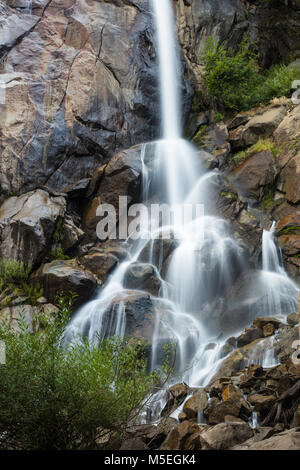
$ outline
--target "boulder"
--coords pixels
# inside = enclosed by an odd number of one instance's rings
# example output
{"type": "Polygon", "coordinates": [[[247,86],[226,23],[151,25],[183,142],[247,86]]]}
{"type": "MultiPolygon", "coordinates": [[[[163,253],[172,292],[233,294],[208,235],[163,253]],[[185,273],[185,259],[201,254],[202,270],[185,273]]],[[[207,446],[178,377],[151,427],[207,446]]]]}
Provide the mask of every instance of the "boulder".
{"type": "Polygon", "coordinates": [[[259,451],[266,450],[268,451],[273,450],[277,451],[288,450],[300,450],[300,428],[295,428],[282,432],[260,442],[254,443],[250,442],[249,446],[246,441],[243,446],[237,446],[232,448],[232,450],[254,450],[259,451]]]}
{"type": "Polygon", "coordinates": [[[159,448],[165,440],[168,435],[178,424],[177,420],[173,418],[168,417],[160,420],[157,425],[147,424],[135,426],[128,428],[125,433],[125,437],[124,441],[130,441],[136,438],[140,439],[146,444],[148,448],[154,450],[159,448]]]}
{"type": "Polygon", "coordinates": [[[0,207],[0,257],[7,260],[14,259],[21,261],[30,266],[35,266],[42,258],[46,253],[51,243],[53,233],[57,222],[59,218],[64,216],[66,208],[66,200],[62,197],[51,197],[46,191],[38,189],[38,190],[29,192],[18,197],[14,196],[7,199],[0,207]]]}
{"type": "Polygon", "coordinates": [[[254,329],[255,328],[259,328],[261,329],[265,327],[266,325],[271,324],[274,326],[275,330],[279,329],[282,325],[283,327],[283,323],[278,320],[278,319],[270,317],[257,317],[253,322],[254,329]]]}
{"type": "Polygon", "coordinates": [[[298,324],[299,322],[299,314],[295,313],[290,313],[292,314],[288,315],[287,319],[287,323],[292,326],[294,326],[298,324]]]}
{"type": "Polygon", "coordinates": [[[168,259],[171,255],[178,245],[178,240],[170,238],[156,238],[148,241],[142,250],[138,257],[138,261],[145,263],[151,263],[156,266],[160,270],[163,266],[166,271],[166,266],[163,265],[168,265],[168,259]]]}
{"type": "Polygon", "coordinates": [[[199,426],[196,424],[189,421],[184,421],[179,424],[171,431],[162,445],[160,449],[164,451],[173,450],[177,450],[184,449],[184,445],[189,436],[199,431],[199,426]]]}
{"type": "Polygon", "coordinates": [[[224,421],[225,416],[229,415],[239,417],[241,410],[241,405],[239,400],[232,399],[222,402],[215,405],[214,403],[208,405],[204,411],[204,415],[207,420],[208,424],[212,425],[220,423],[224,421]]]}
{"type": "Polygon", "coordinates": [[[23,305],[7,307],[0,310],[0,322],[4,320],[9,322],[12,328],[16,332],[20,332],[20,321],[24,321],[28,326],[30,331],[36,331],[43,326],[43,321],[42,321],[45,317],[51,320],[51,319],[59,309],[54,305],[46,303],[46,304],[35,306],[25,304],[23,305]]]}
{"type": "Polygon", "coordinates": [[[275,396],[271,395],[267,396],[255,393],[248,396],[248,400],[250,404],[254,406],[255,410],[261,412],[265,412],[268,410],[275,404],[276,400],[275,396]]]}
{"type": "Polygon", "coordinates": [[[130,264],[126,271],[124,279],[124,287],[128,289],[132,289],[143,290],[148,292],[152,295],[157,296],[161,287],[161,281],[158,276],[159,275],[157,271],[154,266],[150,264],[142,263],[135,262],[130,264]]]}
{"type": "Polygon", "coordinates": [[[187,417],[187,419],[190,419],[197,418],[202,411],[206,408],[208,404],[208,400],[206,392],[202,389],[200,389],[195,392],[192,396],[192,397],[187,400],[184,405],[183,410],[187,417]]]}
{"type": "Polygon", "coordinates": [[[87,269],[97,276],[97,277],[101,282],[105,282],[108,276],[113,270],[115,268],[119,261],[117,257],[107,249],[103,249],[97,247],[90,249],[87,254],[79,258],[81,264],[87,269]]]}
{"type": "MultiPolygon", "coordinates": [[[[286,165],[282,171],[280,177],[283,192],[285,193],[285,197],[287,201],[293,204],[299,204],[300,200],[300,187],[299,183],[300,173],[300,152],[298,152],[295,157],[291,158],[286,165]]],[[[299,122],[299,128],[300,126],[300,120],[299,122]]],[[[300,128],[299,133],[300,135],[300,128]]]]}
{"type": "Polygon", "coordinates": [[[68,260],[64,261],[56,260],[41,266],[32,276],[32,281],[42,285],[46,296],[49,300],[54,300],[59,292],[63,292],[65,294],[72,292],[76,293],[78,296],[75,302],[75,307],[78,307],[92,298],[98,286],[96,278],[89,272],[84,270],[75,260],[68,260]]]}
{"type": "Polygon", "coordinates": [[[182,404],[186,397],[188,393],[189,388],[188,387],[185,383],[181,383],[173,385],[169,388],[168,393],[168,399],[166,404],[161,413],[161,416],[164,416],[168,414],[171,414],[173,410],[175,410],[182,404]]]}
{"type": "Polygon", "coordinates": [[[252,437],[254,433],[247,423],[233,422],[228,422],[224,423],[221,423],[201,433],[200,439],[201,443],[201,450],[226,450],[230,449],[236,445],[244,442],[252,437]]]}
{"type": "MultiPolygon", "coordinates": [[[[104,321],[108,325],[115,321],[120,308],[123,309],[126,320],[126,327],[125,334],[132,337],[138,338],[142,338],[151,343],[153,335],[156,315],[156,309],[150,294],[139,292],[141,291],[126,291],[125,293],[115,297],[105,315],[104,321]]],[[[104,328],[105,332],[107,329],[105,326],[104,328]]]]}
{"type": "Polygon", "coordinates": [[[232,171],[229,176],[231,181],[240,191],[245,197],[258,199],[262,199],[266,192],[274,183],[278,172],[273,154],[269,151],[262,151],[249,157],[232,171]]]}
{"type": "Polygon", "coordinates": [[[289,144],[299,138],[300,134],[300,104],[293,109],[289,112],[279,125],[275,131],[274,135],[276,142],[281,145],[285,143],[289,144]]]}
{"type": "Polygon", "coordinates": [[[258,339],[263,337],[263,332],[261,328],[248,328],[237,339],[237,346],[240,347],[244,346],[258,339]]]}
{"type": "Polygon", "coordinates": [[[77,226],[69,215],[66,215],[63,221],[62,230],[62,241],[61,243],[64,250],[67,251],[73,248],[81,242],[84,236],[84,232],[77,226]]]}
{"type": "Polygon", "coordinates": [[[267,323],[263,328],[263,337],[267,337],[272,336],[275,332],[275,328],[273,324],[271,323],[267,323]]]}

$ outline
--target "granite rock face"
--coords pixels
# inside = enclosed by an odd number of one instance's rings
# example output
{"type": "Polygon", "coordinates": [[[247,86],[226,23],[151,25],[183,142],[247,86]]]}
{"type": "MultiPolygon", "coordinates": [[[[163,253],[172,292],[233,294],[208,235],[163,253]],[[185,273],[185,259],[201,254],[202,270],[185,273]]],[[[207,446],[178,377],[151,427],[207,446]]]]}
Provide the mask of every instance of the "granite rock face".
{"type": "Polygon", "coordinates": [[[4,194],[24,192],[46,183],[52,189],[61,191],[71,183],[91,175],[93,171],[120,149],[156,137],[159,127],[157,121],[159,102],[157,88],[157,69],[153,39],[153,27],[148,0],[136,1],[117,1],[65,0],[63,9],[61,0],[33,0],[31,10],[25,9],[22,0],[11,0],[7,2],[0,1],[1,22],[0,73],[1,94],[0,101],[0,150],[1,154],[0,179],[1,189],[4,194]]]}

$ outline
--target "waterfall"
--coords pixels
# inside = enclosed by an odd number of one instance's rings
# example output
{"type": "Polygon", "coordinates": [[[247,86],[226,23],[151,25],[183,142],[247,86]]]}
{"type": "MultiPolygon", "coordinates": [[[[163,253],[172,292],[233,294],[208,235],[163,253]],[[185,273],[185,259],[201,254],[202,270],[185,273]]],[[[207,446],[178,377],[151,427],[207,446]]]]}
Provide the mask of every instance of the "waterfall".
{"type": "Polygon", "coordinates": [[[170,1],[152,0],[153,8],[155,15],[158,43],[159,68],[160,72],[161,104],[162,113],[163,135],[165,139],[177,139],[181,136],[180,115],[180,102],[179,95],[180,72],[178,57],[176,47],[177,43],[177,39],[175,35],[175,22],[173,16],[172,6],[170,1]]]}
{"type": "MultiPolygon", "coordinates": [[[[249,297],[245,296],[240,304],[228,307],[238,312],[238,325],[229,326],[225,333],[216,319],[217,302],[224,297],[247,267],[247,258],[244,247],[232,235],[232,229],[228,222],[217,216],[211,196],[211,187],[218,176],[217,172],[204,172],[200,164],[200,152],[181,137],[180,106],[180,64],[177,51],[172,4],[170,0],[152,0],[157,32],[162,125],[162,140],[144,145],[141,152],[143,175],[143,202],[146,207],[150,206],[153,198],[162,203],[177,207],[202,205],[204,212],[194,214],[186,227],[181,221],[173,220],[171,226],[160,220],[155,234],[149,231],[149,220],[141,219],[141,231],[150,235],[150,240],[142,239],[129,242],[128,256],[116,269],[97,298],[83,306],[71,321],[66,334],[67,341],[72,341],[79,335],[87,335],[90,341],[116,334],[124,336],[127,326],[125,300],[136,294],[126,288],[126,272],[134,263],[141,262],[152,267],[161,285],[158,295],[150,295],[155,313],[155,322],[152,340],[151,368],[160,366],[162,346],[171,340],[177,344],[176,374],[192,386],[205,386],[217,371],[224,358],[222,351],[226,339],[234,333],[239,333],[258,315],[274,316],[290,313],[294,310],[298,290],[280,265],[274,238],[274,227],[263,235],[263,270],[257,273],[259,287],[263,295],[257,293],[248,285],[249,297]],[[154,236],[169,229],[176,236],[177,244],[173,252],[165,263],[162,256],[163,241],[154,236]]],[[[156,403],[164,400],[164,391],[160,400],[156,397],[156,403]]]]}
{"type": "Polygon", "coordinates": [[[277,246],[276,245],[274,237],[275,229],[275,223],[274,221],[271,228],[269,231],[265,230],[263,232],[262,247],[262,269],[261,278],[265,291],[265,295],[262,304],[262,311],[265,316],[272,316],[276,315],[284,321],[286,316],[292,312],[297,311],[298,293],[298,287],[289,277],[281,264],[277,246]]]}

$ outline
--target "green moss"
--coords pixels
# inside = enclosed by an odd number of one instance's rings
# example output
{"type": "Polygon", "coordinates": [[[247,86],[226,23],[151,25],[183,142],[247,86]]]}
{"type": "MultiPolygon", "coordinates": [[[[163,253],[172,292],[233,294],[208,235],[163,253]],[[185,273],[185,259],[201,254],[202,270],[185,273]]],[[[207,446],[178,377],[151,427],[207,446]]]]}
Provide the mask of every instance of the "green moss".
{"type": "Polygon", "coordinates": [[[193,139],[193,142],[199,146],[205,145],[204,144],[204,138],[207,128],[207,126],[205,125],[201,125],[193,139]]]}
{"type": "Polygon", "coordinates": [[[237,200],[238,198],[237,194],[227,191],[222,191],[221,194],[222,197],[231,198],[229,199],[237,200]]]}
{"type": "Polygon", "coordinates": [[[280,231],[279,235],[289,234],[290,233],[294,233],[298,234],[300,231],[300,227],[298,226],[292,226],[285,228],[280,231]]]}
{"type": "Polygon", "coordinates": [[[268,193],[265,196],[262,201],[263,206],[266,211],[268,211],[274,204],[274,189],[270,189],[268,193]]]}
{"type": "Polygon", "coordinates": [[[249,157],[254,154],[259,153],[263,151],[267,151],[271,152],[274,158],[275,158],[279,155],[280,151],[273,141],[269,138],[265,138],[267,139],[260,139],[253,145],[247,149],[243,151],[241,151],[233,155],[231,158],[234,163],[239,164],[241,163],[249,157]]]}
{"type": "Polygon", "coordinates": [[[218,112],[216,112],[214,118],[214,123],[217,123],[224,120],[225,116],[222,114],[218,112]]]}

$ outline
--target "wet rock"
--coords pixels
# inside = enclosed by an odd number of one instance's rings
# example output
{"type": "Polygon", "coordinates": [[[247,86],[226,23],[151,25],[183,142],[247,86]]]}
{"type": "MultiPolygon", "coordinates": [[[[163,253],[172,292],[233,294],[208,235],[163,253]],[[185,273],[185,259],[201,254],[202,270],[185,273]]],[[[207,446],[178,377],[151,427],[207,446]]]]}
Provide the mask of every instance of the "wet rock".
{"type": "Polygon", "coordinates": [[[275,328],[273,324],[271,323],[267,323],[267,324],[263,326],[263,336],[266,337],[272,336],[275,332],[275,328]]]}
{"type": "Polygon", "coordinates": [[[51,300],[55,300],[58,293],[62,291],[65,295],[71,292],[75,292],[78,296],[75,302],[75,308],[76,308],[88,301],[94,294],[98,286],[96,278],[89,272],[84,270],[75,260],[64,260],[66,261],[55,260],[55,261],[42,265],[32,276],[33,281],[43,286],[44,292],[47,298],[51,300]]]}
{"type": "Polygon", "coordinates": [[[142,250],[139,256],[138,260],[145,263],[149,263],[150,262],[156,266],[159,270],[165,265],[167,265],[168,258],[178,246],[178,240],[170,238],[156,238],[158,239],[149,240],[145,246],[142,250]]]}
{"type": "Polygon", "coordinates": [[[180,423],[188,419],[186,414],[184,412],[180,412],[182,413],[179,413],[178,418],[178,420],[180,423]]]}
{"type": "Polygon", "coordinates": [[[226,356],[232,352],[236,347],[236,338],[232,337],[228,339],[221,349],[219,355],[220,358],[222,358],[226,356]]]}
{"type": "Polygon", "coordinates": [[[161,281],[158,277],[157,272],[153,265],[142,263],[136,263],[138,262],[130,264],[125,274],[124,283],[124,287],[129,289],[133,289],[144,290],[148,292],[152,295],[157,296],[159,292],[161,285],[161,281]]]}
{"type": "Polygon", "coordinates": [[[85,268],[89,270],[97,276],[97,278],[103,282],[107,279],[108,275],[111,273],[118,263],[118,259],[115,255],[108,251],[104,249],[98,248],[97,247],[91,249],[88,253],[80,258],[80,262],[85,268]]]}
{"type": "Polygon", "coordinates": [[[258,339],[263,337],[263,332],[261,328],[248,328],[250,329],[246,329],[244,333],[237,338],[237,346],[240,347],[244,346],[258,339]]]}
{"type": "Polygon", "coordinates": [[[201,433],[201,450],[227,450],[247,440],[253,436],[253,431],[247,423],[233,422],[229,422],[225,423],[221,423],[201,433]]]}
{"type": "Polygon", "coordinates": [[[201,390],[197,390],[193,395],[193,396],[186,401],[183,408],[183,411],[186,415],[188,420],[189,419],[197,418],[200,412],[204,410],[207,406],[208,404],[208,400],[206,392],[202,389],[201,390]]]}
{"type": "Polygon", "coordinates": [[[64,216],[66,208],[66,200],[62,197],[51,197],[46,191],[40,190],[35,190],[18,197],[10,197],[0,206],[0,256],[4,259],[16,259],[23,262],[28,265],[33,266],[37,264],[46,253],[49,247],[58,218],[64,216]]]}
{"type": "Polygon", "coordinates": [[[268,324],[272,324],[276,330],[283,326],[284,326],[282,322],[275,318],[269,317],[263,318],[265,317],[257,317],[253,322],[253,326],[256,328],[263,328],[268,324]]]}
{"type": "Polygon", "coordinates": [[[126,319],[126,327],[125,334],[131,337],[142,338],[151,343],[153,335],[155,323],[156,313],[154,305],[150,294],[139,292],[141,291],[128,291],[115,297],[112,302],[109,309],[106,313],[104,320],[106,327],[104,324],[104,330],[107,331],[109,325],[117,321],[117,315],[120,309],[123,309],[126,319]]]}
{"type": "Polygon", "coordinates": [[[287,319],[287,323],[292,326],[294,326],[298,324],[299,322],[299,315],[296,313],[290,313],[292,314],[288,315],[287,319]]]}

